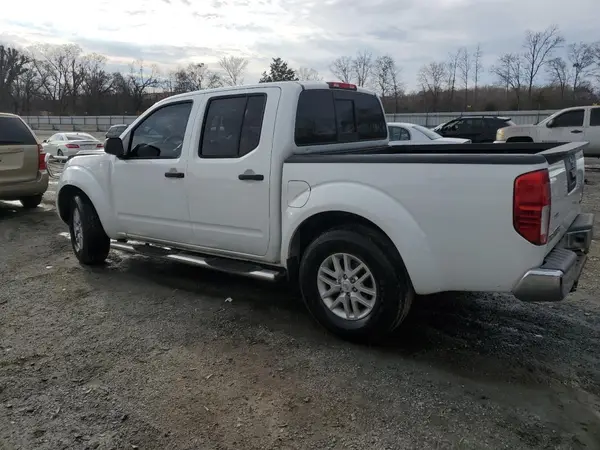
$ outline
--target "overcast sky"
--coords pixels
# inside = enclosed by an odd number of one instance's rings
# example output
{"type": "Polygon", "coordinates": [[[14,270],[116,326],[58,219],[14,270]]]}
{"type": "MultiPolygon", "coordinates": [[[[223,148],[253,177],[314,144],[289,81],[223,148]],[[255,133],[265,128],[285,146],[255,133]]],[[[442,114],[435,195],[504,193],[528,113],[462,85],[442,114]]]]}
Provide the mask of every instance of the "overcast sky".
{"type": "Polygon", "coordinates": [[[391,54],[403,69],[403,79],[409,88],[415,87],[418,68],[431,60],[443,60],[449,52],[461,46],[475,47],[480,41],[484,54],[484,64],[489,67],[501,52],[519,51],[525,29],[540,30],[555,22],[569,42],[600,40],[598,17],[600,0],[433,0],[90,0],[21,0],[4,7],[0,16],[0,42],[24,46],[37,42],[58,43],[71,42],[79,44],[87,51],[105,54],[112,65],[122,65],[139,58],[171,68],[190,62],[204,62],[216,69],[216,61],[223,55],[245,56],[251,61],[245,83],[256,82],[273,57],[283,57],[293,68],[308,67],[318,70],[325,79],[333,79],[328,69],[332,60],[341,55],[352,55],[361,49],[369,49],[375,54],[391,54]]]}

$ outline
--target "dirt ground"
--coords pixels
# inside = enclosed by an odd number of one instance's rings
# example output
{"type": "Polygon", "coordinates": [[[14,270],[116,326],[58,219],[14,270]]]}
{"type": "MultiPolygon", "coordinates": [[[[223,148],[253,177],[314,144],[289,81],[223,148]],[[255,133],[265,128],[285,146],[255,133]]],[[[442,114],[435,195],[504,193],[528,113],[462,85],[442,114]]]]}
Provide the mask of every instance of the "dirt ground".
{"type": "MultiPolygon", "coordinates": [[[[9,202],[0,204],[0,450],[29,449],[545,449],[600,449],[600,245],[596,239],[579,288],[567,301],[557,304],[524,304],[507,295],[449,294],[419,299],[403,329],[382,348],[354,346],[328,335],[315,325],[296,296],[284,286],[274,286],[175,264],[112,253],[106,267],[91,270],[77,264],[53,207],[54,195],[50,190],[41,208],[28,212],[9,202]]],[[[584,208],[600,216],[600,172],[589,173],[584,208]]]]}

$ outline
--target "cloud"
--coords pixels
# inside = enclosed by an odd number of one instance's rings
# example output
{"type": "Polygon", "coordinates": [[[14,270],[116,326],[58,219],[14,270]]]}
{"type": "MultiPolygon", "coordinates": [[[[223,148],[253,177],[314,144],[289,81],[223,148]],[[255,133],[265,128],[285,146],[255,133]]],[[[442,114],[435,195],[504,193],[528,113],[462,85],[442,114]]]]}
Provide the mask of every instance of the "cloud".
{"type": "MultiPolygon", "coordinates": [[[[1,39],[24,46],[36,41],[79,43],[85,50],[102,53],[114,61],[141,59],[167,66],[202,61],[214,66],[218,58],[226,54],[250,58],[248,82],[256,81],[273,57],[282,57],[293,67],[313,67],[328,79],[330,63],[340,55],[355,55],[358,50],[370,50],[375,55],[388,54],[395,58],[409,87],[415,86],[418,69],[426,62],[446,60],[448,53],[464,45],[473,50],[479,42],[484,53],[484,62],[488,67],[504,52],[520,51],[525,29],[541,30],[554,23],[558,23],[569,42],[598,40],[596,20],[597,0],[571,0],[567,9],[563,1],[553,0],[407,0],[227,0],[194,1],[188,0],[97,0],[83,7],[77,0],[56,0],[52,2],[32,1],[11,4],[11,8],[5,8],[0,19],[1,39]],[[60,14],[61,22],[47,20],[60,14]]],[[[483,81],[490,81],[487,70],[483,81]]]]}

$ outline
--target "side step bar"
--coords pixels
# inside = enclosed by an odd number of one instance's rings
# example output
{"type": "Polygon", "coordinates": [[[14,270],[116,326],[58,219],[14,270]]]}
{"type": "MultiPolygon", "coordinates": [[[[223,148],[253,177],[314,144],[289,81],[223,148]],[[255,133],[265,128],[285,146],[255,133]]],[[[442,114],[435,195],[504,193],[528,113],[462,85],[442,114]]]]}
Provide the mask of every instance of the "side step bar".
{"type": "Polygon", "coordinates": [[[153,257],[157,257],[165,259],[184,263],[190,265],[206,268],[222,272],[258,279],[274,282],[284,276],[283,271],[278,271],[274,269],[268,269],[258,265],[241,261],[209,256],[202,256],[142,243],[136,244],[114,241],[111,240],[111,249],[153,257]]]}

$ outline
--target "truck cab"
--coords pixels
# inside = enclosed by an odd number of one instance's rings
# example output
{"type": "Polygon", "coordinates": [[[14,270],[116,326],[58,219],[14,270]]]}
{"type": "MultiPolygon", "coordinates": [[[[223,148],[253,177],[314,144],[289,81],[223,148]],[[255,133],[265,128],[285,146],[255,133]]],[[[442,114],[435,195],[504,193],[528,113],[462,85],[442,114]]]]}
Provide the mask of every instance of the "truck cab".
{"type": "Polygon", "coordinates": [[[584,106],[567,108],[553,114],[535,125],[518,125],[506,127],[499,129],[496,135],[496,143],[513,142],[578,142],[585,141],[589,143],[584,152],[586,156],[600,157],[600,106],[584,106]]]}

